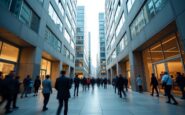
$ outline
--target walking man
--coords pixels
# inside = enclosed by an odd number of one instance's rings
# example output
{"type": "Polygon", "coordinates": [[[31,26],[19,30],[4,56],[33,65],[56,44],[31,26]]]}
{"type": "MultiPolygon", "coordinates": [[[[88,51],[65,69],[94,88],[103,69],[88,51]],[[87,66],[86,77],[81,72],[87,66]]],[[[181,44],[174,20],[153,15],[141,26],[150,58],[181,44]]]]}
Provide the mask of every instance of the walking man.
{"type": "Polygon", "coordinates": [[[138,78],[137,76],[136,80],[139,90],[139,91],[141,94],[143,90],[142,85],[142,80],[140,75],[138,75],[138,78]]]}
{"type": "Polygon", "coordinates": [[[181,89],[182,95],[181,99],[185,99],[185,89],[184,91],[185,83],[185,77],[183,75],[182,76],[180,72],[175,73],[177,74],[176,80],[177,86],[178,84],[180,91],[181,89]]]}
{"type": "Polygon", "coordinates": [[[154,92],[154,88],[157,94],[157,97],[159,97],[158,85],[158,81],[154,73],[152,73],[151,81],[150,85],[152,86],[152,91],[151,95],[153,96],[154,92]]]}
{"type": "Polygon", "coordinates": [[[41,81],[39,76],[37,76],[34,82],[34,96],[37,96],[38,95],[38,91],[41,84],[41,81]]]}
{"type": "Polygon", "coordinates": [[[118,87],[118,93],[121,99],[122,97],[122,92],[124,95],[126,99],[126,94],[124,90],[124,84],[125,82],[123,77],[120,73],[117,83],[118,87]]]}
{"type": "Polygon", "coordinates": [[[74,96],[78,96],[79,87],[80,79],[79,80],[78,75],[76,75],[76,77],[74,79],[74,86],[75,84],[74,92],[74,96]]]}
{"type": "Polygon", "coordinates": [[[50,78],[49,80],[50,76],[48,75],[46,75],[46,79],[45,80],[44,79],[42,83],[43,87],[42,94],[43,92],[44,100],[43,111],[44,111],[48,110],[47,105],[49,101],[50,95],[52,92],[52,88],[50,78]]]}
{"type": "Polygon", "coordinates": [[[172,104],[177,105],[178,103],[175,99],[173,95],[171,94],[172,86],[173,82],[171,76],[168,75],[168,72],[165,72],[162,78],[162,83],[167,85],[165,85],[166,94],[167,92],[168,99],[167,103],[171,103],[171,99],[175,102],[172,104]]]}
{"type": "Polygon", "coordinates": [[[55,86],[56,90],[58,91],[57,98],[59,102],[59,106],[57,111],[57,115],[60,115],[63,105],[64,102],[64,115],[67,115],[68,109],[68,100],[70,97],[70,91],[69,91],[71,87],[71,84],[69,78],[68,79],[65,75],[66,73],[65,71],[61,71],[61,76],[58,78],[57,78],[55,86]]]}

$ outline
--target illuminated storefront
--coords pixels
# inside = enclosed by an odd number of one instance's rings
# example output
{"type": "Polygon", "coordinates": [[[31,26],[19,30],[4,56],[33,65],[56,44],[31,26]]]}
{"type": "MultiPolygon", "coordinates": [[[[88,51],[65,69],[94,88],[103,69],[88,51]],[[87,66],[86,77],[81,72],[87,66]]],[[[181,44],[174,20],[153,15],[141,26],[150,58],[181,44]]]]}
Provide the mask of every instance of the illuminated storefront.
{"type": "Polygon", "coordinates": [[[41,62],[41,66],[40,73],[41,80],[44,80],[46,75],[51,75],[51,61],[50,61],[46,59],[42,58],[41,62]]]}
{"type": "MultiPolygon", "coordinates": [[[[165,71],[169,72],[169,75],[173,78],[174,84],[174,88],[173,86],[174,91],[177,91],[178,89],[177,85],[175,82],[176,76],[176,72],[184,73],[184,57],[183,59],[184,52],[182,49],[180,43],[179,45],[178,33],[172,33],[159,41],[147,49],[143,51],[143,55],[145,70],[146,79],[148,84],[148,89],[150,86],[150,81],[151,73],[155,73],[156,76],[159,82],[160,83],[161,83],[161,81],[163,75],[165,71]]],[[[160,85],[160,89],[161,88],[161,84],[160,85]]]]}
{"type": "Polygon", "coordinates": [[[16,65],[18,61],[19,52],[19,48],[16,47],[7,43],[0,41],[0,71],[4,72],[3,73],[3,75],[7,75],[10,71],[15,70],[16,70],[16,65]]]}

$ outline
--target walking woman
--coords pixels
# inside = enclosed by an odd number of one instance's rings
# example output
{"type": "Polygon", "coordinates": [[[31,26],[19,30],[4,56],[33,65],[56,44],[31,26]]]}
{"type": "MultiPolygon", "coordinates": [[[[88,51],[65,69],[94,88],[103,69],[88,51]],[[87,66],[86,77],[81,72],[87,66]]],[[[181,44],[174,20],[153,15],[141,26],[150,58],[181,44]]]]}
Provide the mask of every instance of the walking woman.
{"type": "Polygon", "coordinates": [[[151,95],[152,97],[154,93],[154,89],[156,91],[157,95],[155,96],[159,97],[158,85],[158,81],[154,73],[152,73],[151,81],[150,85],[152,86],[152,91],[151,95]]]}
{"type": "Polygon", "coordinates": [[[50,76],[48,75],[46,75],[46,79],[42,81],[44,82],[42,82],[43,88],[42,92],[44,97],[43,111],[44,111],[48,110],[47,106],[48,100],[49,102],[50,95],[52,92],[52,88],[50,78],[49,80],[50,76]]]}

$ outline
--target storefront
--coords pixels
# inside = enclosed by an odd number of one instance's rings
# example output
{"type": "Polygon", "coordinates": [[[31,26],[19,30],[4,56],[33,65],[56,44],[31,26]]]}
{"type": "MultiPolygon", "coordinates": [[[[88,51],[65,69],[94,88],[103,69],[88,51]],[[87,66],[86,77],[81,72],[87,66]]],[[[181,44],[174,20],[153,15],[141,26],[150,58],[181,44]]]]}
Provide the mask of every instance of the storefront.
{"type": "MultiPolygon", "coordinates": [[[[183,51],[180,43],[179,42],[178,33],[173,33],[169,35],[168,35],[148,48],[147,49],[143,51],[143,55],[145,70],[145,72],[147,84],[148,89],[150,89],[150,83],[151,73],[155,73],[156,76],[160,84],[163,75],[165,71],[169,72],[169,75],[173,78],[174,82],[174,84],[173,88],[174,92],[179,93],[179,90],[176,83],[175,82],[176,76],[176,72],[184,73],[184,59],[183,54],[184,56],[184,51],[183,51]]],[[[161,83],[160,85],[160,90],[161,88],[161,83]]]]}
{"type": "Polygon", "coordinates": [[[44,80],[46,75],[51,75],[51,61],[50,61],[46,59],[42,58],[41,63],[40,74],[41,80],[44,80]]]}
{"type": "Polygon", "coordinates": [[[16,69],[17,66],[19,54],[19,48],[16,47],[12,45],[2,41],[0,41],[0,71],[4,72],[3,73],[3,76],[7,75],[7,73],[8,75],[10,71],[16,71],[17,67],[16,69]]]}

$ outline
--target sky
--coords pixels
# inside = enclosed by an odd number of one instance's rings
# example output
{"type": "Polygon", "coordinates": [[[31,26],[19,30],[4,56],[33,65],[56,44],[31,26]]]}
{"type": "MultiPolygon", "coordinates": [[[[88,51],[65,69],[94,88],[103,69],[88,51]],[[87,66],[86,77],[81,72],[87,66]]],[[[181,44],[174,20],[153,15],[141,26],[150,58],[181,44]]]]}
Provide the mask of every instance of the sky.
{"type": "Polygon", "coordinates": [[[97,44],[99,44],[99,32],[98,28],[99,30],[98,23],[98,16],[99,12],[104,12],[104,4],[105,0],[77,0],[77,5],[81,5],[85,6],[85,12],[86,28],[87,32],[91,32],[91,55],[93,67],[94,65],[96,68],[97,60],[96,61],[98,50],[99,48],[97,44]]]}

